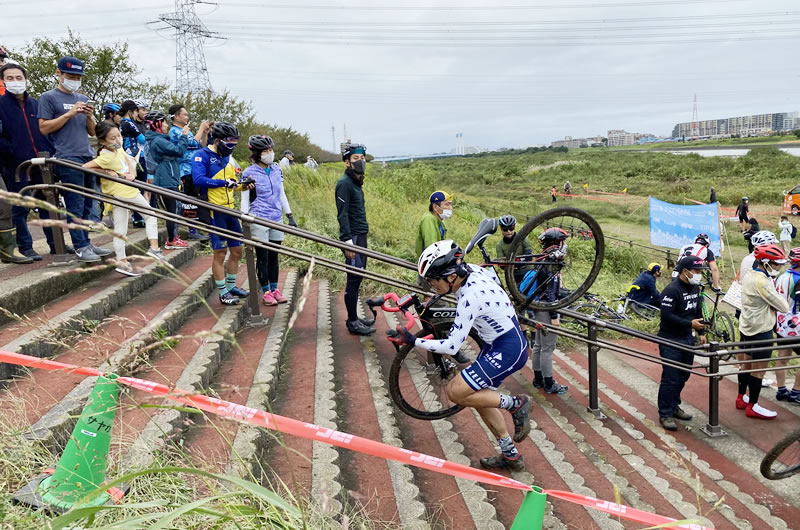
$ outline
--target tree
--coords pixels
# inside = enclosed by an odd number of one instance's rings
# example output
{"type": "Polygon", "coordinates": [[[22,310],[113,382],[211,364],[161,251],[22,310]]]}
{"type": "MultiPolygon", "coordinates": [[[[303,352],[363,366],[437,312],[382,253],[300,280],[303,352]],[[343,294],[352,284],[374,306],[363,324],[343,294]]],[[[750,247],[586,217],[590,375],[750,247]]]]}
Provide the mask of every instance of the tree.
{"type": "Polygon", "coordinates": [[[190,128],[195,131],[202,121],[227,121],[238,126],[243,139],[233,153],[237,159],[244,160],[248,158],[247,139],[252,134],[269,134],[276,143],[276,151],[293,150],[299,162],[309,155],[320,161],[335,161],[340,159],[337,155],[324,150],[311,142],[307,135],[288,128],[260,123],[255,116],[251,102],[237,98],[228,91],[217,93],[210,91],[182,94],[172,90],[167,82],[154,82],[140,77],[142,73],[130,56],[127,43],[119,42],[109,45],[92,45],[70,30],[67,37],[60,40],[52,40],[46,37],[36,37],[21,50],[10,51],[11,55],[28,71],[29,93],[36,97],[56,86],[56,66],[58,59],[64,56],[73,56],[84,61],[86,74],[82,80],[80,92],[98,102],[96,113],[100,118],[102,105],[111,102],[119,103],[128,99],[140,99],[148,103],[151,110],[167,110],[172,104],[181,103],[190,113],[190,128]]]}
{"type": "Polygon", "coordinates": [[[169,89],[169,85],[165,82],[153,83],[148,80],[139,79],[141,71],[130,58],[127,43],[119,42],[109,45],[92,45],[70,30],[67,37],[60,40],[54,40],[44,37],[35,38],[21,50],[13,51],[12,56],[28,70],[29,92],[36,97],[56,86],[56,66],[58,59],[64,56],[73,56],[84,61],[86,74],[82,80],[80,92],[99,103],[115,102],[120,103],[125,99],[142,98],[152,98],[151,105],[155,106],[169,89]]]}
{"type": "Polygon", "coordinates": [[[792,134],[796,136],[798,138],[800,138],[800,129],[796,129],[792,131],[792,134]]]}

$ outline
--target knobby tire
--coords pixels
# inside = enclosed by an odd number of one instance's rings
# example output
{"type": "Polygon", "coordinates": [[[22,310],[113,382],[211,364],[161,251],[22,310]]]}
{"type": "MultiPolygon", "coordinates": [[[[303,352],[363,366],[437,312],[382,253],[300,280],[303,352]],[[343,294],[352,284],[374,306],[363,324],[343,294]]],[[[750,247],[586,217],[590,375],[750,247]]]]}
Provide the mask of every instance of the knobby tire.
{"type": "MultiPolygon", "coordinates": [[[[403,388],[400,382],[400,378],[403,366],[409,358],[409,354],[416,358],[413,346],[407,344],[399,350],[390,369],[389,380],[389,391],[394,402],[401,411],[414,418],[428,421],[446,418],[462,410],[463,406],[448,402],[442,404],[440,410],[428,410],[424,408],[423,399],[417,395],[416,386],[412,382],[408,388],[407,396],[403,396],[403,388]]],[[[443,396],[447,397],[443,390],[448,381],[441,381],[438,374],[429,374],[424,377],[432,387],[437,399],[441,402],[443,396]]],[[[449,333],[451,322],[444,322],[434,325],[434,339],[442,339],[447,337],[449,333]]],[[[483,347],[483,342],[473,328],[468,336],[476,342],[478,348],[483,347]]],[[[416,333],[417,337],[422,337],[431,333],[424,330],[416,333]]],[[[432,353],[431,355],[446,358],[450,356],[432,353]]],[[[457,369],[453,377],[460,377],[457,369]]]]}
{"type": "Polygon", "coordinates": [[[778,480],[788,478],[800,472],[800,429],[797,429],[781,440],[766,454],[761,463],[760,469],[763,476],[771,480],[778,480]],[[792,461],[785,464],[778,462],[781,457],[785,460],[791,459],[792,461]]]}
{"type": "MultiPolygon", "coordinates": [[[[535,228],[545,225],[548,221],[559,218],[574,218],[585,224],[592,232],[592,238],[580,237],[580,233],[572,236],[576,239],[594,241],[594,254],[591,269],[582,283],[578,287],[568,286],[572,290],[565,296],[553,302],[544,302],[540,300],[533,300],[529,302],[528,307],[535,310],[554,310],[569,306],[581,298],[588,290],[596,279],[602,267],[604,256],[604,238],[602,230],[598,222],[585,211],[571,207],[558,207],[544,212],[529,220],[513,239],[509,252],[509,261],[515,261],[518,251],[522,252],[522,243],[535,228]]],[[[515,267],[509,265],[505,270],[506,283],[509,291],[515,301],[520,304],[526,304],[528,297],[520,291],[515,276],[515,267]]],[[[569,238],[567,244],[567,268],[569,261],[569,238]]],[[[531,245],[536,245],[539,241],[533,241],[531,245]]]]}

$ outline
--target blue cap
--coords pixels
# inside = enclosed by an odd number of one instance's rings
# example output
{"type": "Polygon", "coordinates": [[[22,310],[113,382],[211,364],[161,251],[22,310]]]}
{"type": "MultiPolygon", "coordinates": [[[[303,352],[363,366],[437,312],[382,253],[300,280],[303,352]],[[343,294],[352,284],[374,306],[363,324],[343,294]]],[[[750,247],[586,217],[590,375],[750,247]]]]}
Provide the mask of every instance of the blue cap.
{"type": "Polygon", "coordinates": [[[444,201],[448,201],[453,199],[453,195],[443,191],[437,190],[430,195],[430,203],[435,204],[444,201]]]}
{"type": "Polygon", "coordinates": [[[63,73],[68,73],[72,74],[85,75],[84,66],[84,62],[74,57],[69,56],[65,56],[60,59],[57,64],[58,70],[63,73]]]}

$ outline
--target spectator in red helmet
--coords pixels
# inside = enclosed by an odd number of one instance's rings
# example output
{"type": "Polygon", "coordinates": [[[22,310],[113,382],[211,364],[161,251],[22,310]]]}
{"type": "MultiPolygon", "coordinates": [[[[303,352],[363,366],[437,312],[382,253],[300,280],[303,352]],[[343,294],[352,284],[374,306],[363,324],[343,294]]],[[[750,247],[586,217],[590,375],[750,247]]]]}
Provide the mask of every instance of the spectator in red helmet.
{"type": "MultiPolygon", "coordinates": [[[[742,341],[754,341],[774,339],[773,329],[776,324],[776,313],[788,313],[791,309],[786,298],[778,293],[773,282],[780,273],[781,268],[787,261],[783,250],[776,244],[761,245],[755,249],[755,260],[752,271],[744,276],[741,289],[741,301],[742,307],[739,328],[742,341]]],[[[773,419],[778,413],[759,405],[759,398],[762,385],[763,372],[738,374],[739,390],[736,402],[736,409],[745,409],[748,417],[763,419],[773,419]]],[[[740,360],[758,360],[759,362],[743,364],[749,369],[767,369],[768,360],[772,355],[772,350],[740,354],[740,360]]]]}

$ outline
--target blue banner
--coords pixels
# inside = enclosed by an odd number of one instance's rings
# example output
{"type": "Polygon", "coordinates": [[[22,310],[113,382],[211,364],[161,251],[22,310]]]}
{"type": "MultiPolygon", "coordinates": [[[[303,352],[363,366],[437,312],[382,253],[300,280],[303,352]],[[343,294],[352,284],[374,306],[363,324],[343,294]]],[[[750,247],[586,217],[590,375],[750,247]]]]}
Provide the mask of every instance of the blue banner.
{"type": "Polygon", "coordinates": [[[698,233],[707,233],[711,241],[710,248],[716,256],[720,256],[720,233],[717,203],[702,205],[677,205],[669,203],[650,197],[650,235],[651,243],[661,246],[678,249],[685,245],[693,243],[698,233]]]}

